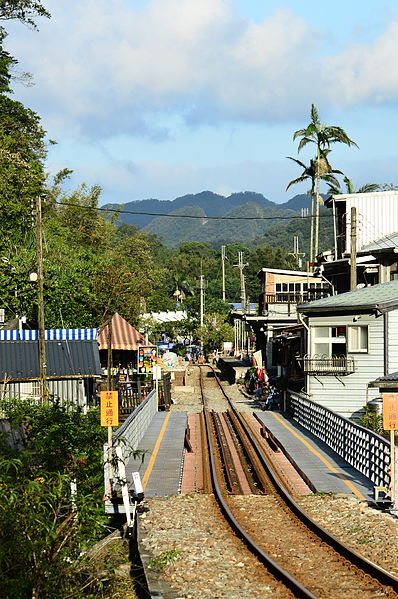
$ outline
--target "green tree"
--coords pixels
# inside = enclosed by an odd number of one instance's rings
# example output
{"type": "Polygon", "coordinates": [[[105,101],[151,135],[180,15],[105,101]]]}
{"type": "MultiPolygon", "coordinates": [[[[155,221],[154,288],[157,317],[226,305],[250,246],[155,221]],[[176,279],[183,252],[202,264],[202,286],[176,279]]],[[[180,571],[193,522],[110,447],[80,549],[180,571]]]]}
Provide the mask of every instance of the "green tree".
{"type": "Polygon", "coordinates": [[[342,143],[348,146],[354,146],[358,147],[356,143],[350,139],[346,132],[341,127],[335,126],[329,126],[320,121],[319,115],[316,106],[312,103],[311,110],[311,120],[308,126],[302,129],[297,130],[293,135],[293,141],[299,138],[298,153],[309,144],[315,145],[316,151],[315,160],[316,170],[315,209],[315,221],[314,248],[311,247],[310,256],[311,264],[318,253],[319,237],[319,208],[322,202],[319,188],[322,177],[331,172],[331,167],[328,158],[328,152],[333,144],[338,143],[342,143]]]}
{"type": "Polygon", "coordinates": [[[356,188],[353,182],[346,175],[343,179],[345,186],[345,191],[342,190],[339,181],[329,183],[328,190],[328,195],[337,195],[343,193],[347,194],[366,193],[380,191],[381,189],[380,185],[375,183],[368,183],[364,184],[358,188],[356,188]]]}
{"type": "Polygon", "coordinates": [[[174,273],[172,276],[172,287],[171,292],[174,298],[175,298],[176,306],[183,307],[186,297],[195,295],[194,290],[191,284],[182,273],[174,273]]]}
{"type": "Polygon", "coordinates": [[[11,20],[17,20],[34,28],[38,28],[35,21],[35,17],[50,17],[50,13],[47,11],[42,2],[35,0],[0,0],[0,20],[4,21],[11,20]]]}
{"type": "Polygon", "coordinates": [[[205,321],[203,326],[198,328],[196,332],[197,338],[202,340],[205,353],[207,354],[215,349],[222,350],[224,341],[233,341],[234,337],[234,329],[227,321],[227,316],[219,313],[208,313],[205,317],[205,321]]]}
{"type": "Polygon", "coordinates": [[[99,410],[94,410],[85,415],[77,408],[64,408],[58,404],[48,405],[37,405],[26,400],[20,401],[3,401],[1,407],[15,427],[23,425],[25,433],[24,446],[17,449],[8,446],[4,441],[0,446],[0,533],[2,540],[0,547],[0,582],[3,596],[9,599],[33,599],[63,598],[71,593],[77,598],[97,595],[83,592],[83,587],[87,587],[87,579],[84,574],[81,552],[101,537],[106,529],[107,521],[103,508],[102,447],[106,437],[105,429],[99,426],[99,410]],[[77,491],[72,496],[71,481],[77,482],[77,491]]]}
{"type": "Polygon", "coordinates": [[[39,117],[32,111],[10,97],[11,68],[18,62],[5,51],[3,45],[6,34],[0,27],[0,216],[2,224],[2,232],[0,236],[0,253],[9,258],[15,254],[19,245],[24,242],[31,234],[32,222],[32,202],[37,195],[43,192],[44,178],[43,162],[46,154],[44,142],[45,133],[40,124],[39,117]]]}
{"type": "MultiPolygon", "coordinates": [[[[311,212],[310,241],[310,248],[314,248],[315,218],[315,192],[317,183],[318,171],[317,161],[315,159],[311,159],[309,165],[306,165],[298,159],[291,157],[287,157],[304,169],[301,176],[289,182],[286,188],[286,191],[293,185],[310,180],[311,212]]],[[[337,186],[339,185],[338,179],[334,176],[337,174],[343,174],[341,171],[332,169],[328,161],[325,159],[323,171],[321,173],[320,178],[330,185],[337,186]]],[[[328,150],[324,150],[325,157],[327,156],[328,150]]],[[[310,261],[312,264],[313,257],[310,256],[310,261]]]]}

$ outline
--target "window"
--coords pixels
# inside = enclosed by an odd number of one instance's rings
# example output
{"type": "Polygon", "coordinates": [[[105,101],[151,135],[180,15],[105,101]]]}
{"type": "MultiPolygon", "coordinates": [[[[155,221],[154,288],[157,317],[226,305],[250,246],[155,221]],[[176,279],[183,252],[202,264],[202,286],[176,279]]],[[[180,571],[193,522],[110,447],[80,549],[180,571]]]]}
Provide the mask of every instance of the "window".
{"type": "Polygon", "coordinates": [[[368,350],[368,326],[350,326],[348,329],[348,352],[361,352],[366,353],[368,350]]]}
{"type": "Polygon", "coordinates": [[[347,351],[346,336],[346,327],[342,326],[337,327],[311,327],[312,350],[310,354],[315,355],[328,357],[346,355],[347,351]]]}

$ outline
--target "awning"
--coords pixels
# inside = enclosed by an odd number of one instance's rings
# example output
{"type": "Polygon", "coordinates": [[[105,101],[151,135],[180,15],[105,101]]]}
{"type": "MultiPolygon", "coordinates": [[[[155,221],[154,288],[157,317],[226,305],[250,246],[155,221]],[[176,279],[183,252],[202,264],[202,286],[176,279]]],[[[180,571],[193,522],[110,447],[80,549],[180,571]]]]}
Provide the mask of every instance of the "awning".
{"type": "MultiPolygon", "coordinates": [[[[116,313],[111,320],[111,344],[112,350],[138,350],[138,347],[142,345],[146,345],[144,337],[137,330],[118,314],[116,313]]],[[[108,324],[101,328],[98,337],[99,349],[101,350],[108,349],[109,326],[108,324]]]]}
{"type": "MultiPolygon", "coordinates": [[[[97,340],[98,328],[92,328],[90,329],[86,328],[84,329],[51,329],[45,330],[45,340],[49,341],[54,340],[97,340]]],[[[17,341],[21,340],[26,341],[34,341],[39,339],[39,330],[26,329],[20,330],[1,329],[0,332],[0,341],[17,341]]]]}

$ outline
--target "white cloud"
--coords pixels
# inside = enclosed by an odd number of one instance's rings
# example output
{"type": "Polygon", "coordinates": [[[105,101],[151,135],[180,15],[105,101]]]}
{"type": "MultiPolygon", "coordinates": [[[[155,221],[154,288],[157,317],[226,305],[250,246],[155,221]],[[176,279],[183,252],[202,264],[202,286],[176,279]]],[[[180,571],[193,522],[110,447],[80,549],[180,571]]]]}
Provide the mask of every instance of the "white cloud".
{"type": "Polygon", "coordinates": [[[285,11],[278,11],[265,22],[257,25],[236,15],[231,0],[152,0],[138,10],[126,0],[92,0],[83,2],[69,1],[67,9],[54,2],[48,3],[54,17],[47,23],[41,23],[39,34],[16,28],[9,42],[14,52],[23,62],[23,67],[33,72],[37,85],[26,97],[44,112],[49,123],[58,121],[59,113],[63,114],[66,123],[73,121],[93,135],[129,130],[141,133],[150,130],[149,117],[153,112],[181,112],[191,121],[213,121],[228,119],[249,119],[280,118],[285,114],[289,103],[289,88],[298,83],[303,52],[310,52],[315,34],[304,22],[285,11]]]}
{"type": "Polygon", "coordinates": [[[54,17],[47,23],[40,23],[39,34],[14,26],[8,44],[21,62],[21,68],[32,71],[37,84],[35,88],[23,91],[23,101],[39,112],[53,137],[69,134],[100,138],[111,137],[121,133],[144,136],[157,140],[167,138],[170,115],[180,114],[192,125],[230,120],[241,121],[286,121],[308,113],[311,102],[341,107],[364,103],[394,103],[398,97],[398,73],[394,64],[398,49],[398,23],[393,23],[371,46],[353,45],[333,56],[321,56],[323,31],[316,30],[288,10],[279,9],[259,24],[238,16],[232,0],[149,0],[138,5],[130,0],[70,0],[67,4],[52,0],[47,4],[54,17]]]}
{"type": "Polygon", "coordinates": [[[346,106],[350,106],[364,103],[372,105],[385,104],[398,101],[398,72],[396,66],[396,59],[398,52],[398,21],[391,23],[382,35],[381,35],[368,46],[361,44],[353,44],[338,56],[329,58],[324,61],[324,76],[327,83],[327,91],[334,102],[346,106]]]}

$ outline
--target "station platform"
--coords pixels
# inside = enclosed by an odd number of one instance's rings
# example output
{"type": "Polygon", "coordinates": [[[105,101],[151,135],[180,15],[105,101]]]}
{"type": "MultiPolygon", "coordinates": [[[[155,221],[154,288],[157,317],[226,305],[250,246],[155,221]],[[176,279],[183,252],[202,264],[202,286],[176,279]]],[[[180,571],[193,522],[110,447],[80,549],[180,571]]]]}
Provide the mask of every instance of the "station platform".
{"type": "Polygon", "coordinates": [[[148,429],[136,448],[147,452],[142,458],[130,459],[126,464],[126,472],[127,480],[132,480],[132,472],[139,472],[144,491],[146,497],[175,494],[180,492],[184,451],[184,443],[187,424],[187,412],[157,412],[154,416],[148,429]]]}
{"type": "MultiPolygon", "coordinates": [[[[374,485],[369,479],[357,471],[324,443],[300,425],[279,411],[268,411],[254,410],[253,414],[288,458],[313,492],[352,494],[362,501],[374,501],[374,485]]],[[[186,412],[157,412],[153,418],[149,427],[137,448],[147,452],[143,459],[130,459],[126,464],[127,479],[132,481],[132,472],[139,472],[146,497],[177,494],[181,492],[182,472],[184,457],[185,431],[187,427],[188,417],[186,412]]]]}
{"type": "Polygon", "coordinates": [[[355,469],[329,447],[307,430],[296,422],[278,411],[254,411],[255,416],[274,439],[277,444],[284,448],[284,452],[293,463],[313,492],[354,494],[361,501],[374,501],[374,485],[370,480],[355,469]]]}

